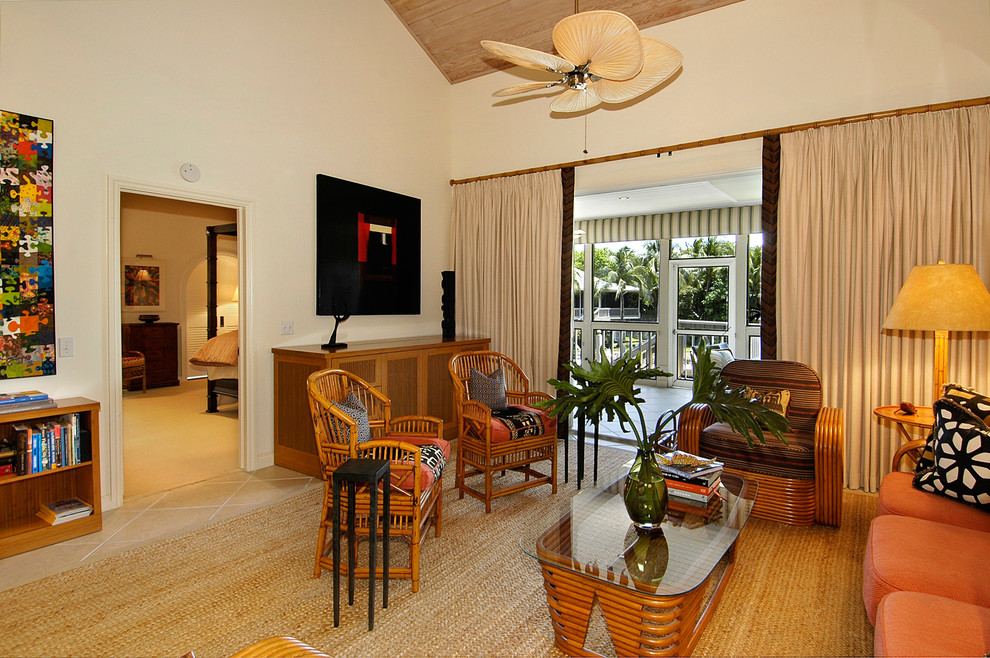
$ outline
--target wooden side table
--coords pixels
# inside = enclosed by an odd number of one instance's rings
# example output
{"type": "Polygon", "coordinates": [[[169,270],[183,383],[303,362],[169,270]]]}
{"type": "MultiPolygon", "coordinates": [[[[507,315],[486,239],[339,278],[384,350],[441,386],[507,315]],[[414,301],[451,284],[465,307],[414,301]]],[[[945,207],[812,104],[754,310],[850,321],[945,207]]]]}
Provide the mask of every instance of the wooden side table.
{"type": "MultiPolygon", "coordinates": [[[[874,413],[880,420],[895,423],[904,442],[915,440],[909,430],[913,428],[919,428],[925,431],[930,430],[934,423],[933,407],[916,407],[917,413],[913,414],[908,414],[900,410],[899,405],[887,405],[874,408],[874,413]]],[[[916,450],[909,451],[908,457],[917,463],[920,453],[916,450]]]]}
{"type": "Polygon", "coordinates": [[[917,414],[907,414],[899,409],[899,405],[888,405],[874,408],[874,413],[879,419],[895,423],[904,441],[909,441],[914,439],[909,432],[909,428],[920,428],[924,430],[930,430],[934,423],[933,407],[917,407],[917,414]]]}
{"type": "Polygon", "coordinates": [[[350,458],[333,472],[333,505],[332,516],[333,548],[333,588],[334,626],[339,627],[340,547],[340,515],[341,485],[346,481],[348,496],[348,520],[347,524],[348,544],[348,605],[354,605],[354,575],[356,567],[355,489],[357,482],[368,485],[370,500],[368,519],[369,549],[369,576],[368,630],[373,631],[375,594],[378,502],[378,486],[384,479],[385,485],[382,508],[383,526],[383,608],[388,608],[390,515],[388,486],[389,482],[390,464],[389,460],[350,458]]]}

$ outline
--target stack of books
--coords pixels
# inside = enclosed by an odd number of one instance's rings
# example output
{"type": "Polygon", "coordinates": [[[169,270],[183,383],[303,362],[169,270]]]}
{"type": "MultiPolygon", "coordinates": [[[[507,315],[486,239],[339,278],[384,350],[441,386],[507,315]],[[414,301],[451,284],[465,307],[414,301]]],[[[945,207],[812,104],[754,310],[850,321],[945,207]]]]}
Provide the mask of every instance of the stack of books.
{"type": "Polygon", "coordinates": [[[0,394],[0,413],[9,413],[29,410],[55,407],[58,404],[45,393],[35,390],[31,390],[12,393],[0,394]]]}
{"type": "Polygon", "coordinates": [[[77,498],[72,498],[55,502],[43,504],[37,513],[40,518],[52,525],[56,525],[91,515],[93,512],[93,506],[77,498]]]}
{"type": "Polygon", "coordinates": [[[720,500],[718,493],[723,464],[713,459],[707,459],[681,451],[671,451],[673,452],[658,454],[657,459],[666,481],[671,501],[678,503],[706,509],[712,506],[713,501],[720,500]]]}

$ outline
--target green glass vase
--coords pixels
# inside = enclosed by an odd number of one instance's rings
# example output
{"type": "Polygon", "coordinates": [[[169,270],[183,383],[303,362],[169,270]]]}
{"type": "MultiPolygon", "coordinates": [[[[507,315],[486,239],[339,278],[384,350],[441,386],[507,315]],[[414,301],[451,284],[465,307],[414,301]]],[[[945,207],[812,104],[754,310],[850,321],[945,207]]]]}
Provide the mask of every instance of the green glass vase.
{"type": "Polygon", "coordinates": [[[666,514],[668,503],[668,493],[667,486],[653,451],[638,449],[635,460],[625,480],[623,498],[628,515],[639,532],[651,532],[659,529],[666,514]]]}

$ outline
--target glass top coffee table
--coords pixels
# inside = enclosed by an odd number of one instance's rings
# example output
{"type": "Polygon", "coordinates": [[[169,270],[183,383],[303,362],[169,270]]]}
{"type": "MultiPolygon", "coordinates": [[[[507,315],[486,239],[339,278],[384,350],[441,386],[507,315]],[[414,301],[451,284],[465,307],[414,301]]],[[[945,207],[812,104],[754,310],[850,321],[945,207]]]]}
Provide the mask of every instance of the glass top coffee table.
{"type": "Polygon", "coordinates": [[[593,607],[597,603],[606,622],[612,644],[618,656],[690,655],[721,595],[732,569],[737,538],[749,517],[756,495],[757,483],[729,473],[722,473],[719,498],[705,507],[672,498],[660,534],[638,535],[629,519],[622,500],[623,474],[603,479],[604,486],[584,490],[563,503],[557,511],[529,529],[521,539],[522,550],[538,560],[543,573],[556,645],[569,656],[601,655],[585,647],[593,607]]]}

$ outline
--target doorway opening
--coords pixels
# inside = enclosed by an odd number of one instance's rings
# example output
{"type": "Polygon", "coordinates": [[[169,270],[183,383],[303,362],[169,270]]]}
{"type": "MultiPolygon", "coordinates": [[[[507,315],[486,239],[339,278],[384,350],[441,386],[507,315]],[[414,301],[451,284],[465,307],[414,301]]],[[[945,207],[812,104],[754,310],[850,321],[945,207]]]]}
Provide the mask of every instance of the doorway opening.
{"type": "MultiPolygon", "coordinates": [[[[199,322],[190,322],[189,308],[207,298],[208,278],[206,274],[207,226],[238,222],[238,208],[146,193],[120,192],[119,251],[121,264],[131,261],[158,263],[160,279],[155,308],[133,308],[126,294],[119,298],[121,349],[143,351],[146,360],[147,390],[132,386],[122,387],[120,397],[121,421],[119,429],[119,495],[121,500],[136,498],[239,471],[243,463],[241,419],[244,401],[223,399],[217,413],[208,413],[207,380],[188,361],[205,340],[205,332],[198,329],[199,322]]],[[[240,288],[237,236],[219,248],[225,279],[218,294],[232,298],[240,288]]],[[[240,323],[239,303],[233,302],[217,309],[224,316],[224,324],[236,329],[240,323]]],[[[205,302],[199,317],[205,320],[207,313],[205,302]]]]}

